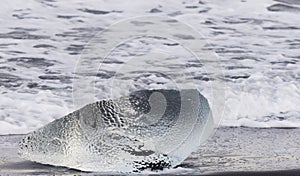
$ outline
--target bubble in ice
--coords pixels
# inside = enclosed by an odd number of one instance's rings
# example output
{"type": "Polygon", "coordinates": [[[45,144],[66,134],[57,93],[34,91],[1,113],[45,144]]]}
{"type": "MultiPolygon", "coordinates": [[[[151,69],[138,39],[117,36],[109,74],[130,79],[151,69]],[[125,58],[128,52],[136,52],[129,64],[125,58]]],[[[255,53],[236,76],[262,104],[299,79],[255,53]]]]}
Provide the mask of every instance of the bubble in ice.
{"type": "Polygon", "coordinates": [[[141,172],[144,170],[160,170],[173,167],[179,164],[201,145],[209,136],[213,130],[214,126],[213,120],[208,102],[197,90],[190,89],[182,90],[142,90],[131,93],[127,96],[124,96],[117,99],[108,99],[89,104],[80,109],[50,123],[43,127],[27,135],[21,140],[19,148],[19,155],[23,158],[45,164],[60,166],[64,166],[85,171],[102,172],[122,172],[126,173],[141,172]]]}

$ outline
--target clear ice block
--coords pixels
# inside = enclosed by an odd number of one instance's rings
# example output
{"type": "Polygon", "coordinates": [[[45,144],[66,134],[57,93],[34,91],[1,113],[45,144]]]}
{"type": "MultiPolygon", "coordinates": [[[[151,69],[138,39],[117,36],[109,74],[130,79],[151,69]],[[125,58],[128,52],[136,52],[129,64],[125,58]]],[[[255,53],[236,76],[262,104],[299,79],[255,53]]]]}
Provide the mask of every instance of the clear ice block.
{"type": "Polygon", "coordinates": [[[213,130],[214,126],[213,120],[208,101],[196,90],[189,89],[183,90],[161,90],[142,90],[134,92],[127,96],[112,100],[104,100],[89,104],[78,110],[52,122],[41,128],[25,136],[20,143],[19,151],[19,155],[23,158],[45,164],[60,166],[64,166],[85,171],[102,172],[122,172],[126,173],[139,172],[146,170],[160,170],[173,167],[179,164],[201,145],[209,136],[213,130]]]}

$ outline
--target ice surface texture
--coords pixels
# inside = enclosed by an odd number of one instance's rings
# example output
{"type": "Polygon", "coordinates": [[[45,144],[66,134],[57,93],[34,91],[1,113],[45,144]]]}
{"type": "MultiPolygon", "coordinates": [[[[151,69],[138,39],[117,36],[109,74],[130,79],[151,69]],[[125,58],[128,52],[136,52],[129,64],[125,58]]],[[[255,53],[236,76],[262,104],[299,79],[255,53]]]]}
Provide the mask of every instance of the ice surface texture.
{"type": "Polygon", "coordinates": [[[173,167],[179,164],[193,152],[202,143],[207,139],[213,129],[213,121],[208,102],[197,90],[188,89],[179,91],[177,90],[143,90],[134,92],[127,96],[112,100],[104,100],[89,104],[78,110],[52,122],[45,126],[25,136],[20,143],[19,149],[19,153],[22,158],[46,164],[64,166],[85,171],[104,172],[124,172],[128,173],[146,170],[158,170],[173,167]]]}

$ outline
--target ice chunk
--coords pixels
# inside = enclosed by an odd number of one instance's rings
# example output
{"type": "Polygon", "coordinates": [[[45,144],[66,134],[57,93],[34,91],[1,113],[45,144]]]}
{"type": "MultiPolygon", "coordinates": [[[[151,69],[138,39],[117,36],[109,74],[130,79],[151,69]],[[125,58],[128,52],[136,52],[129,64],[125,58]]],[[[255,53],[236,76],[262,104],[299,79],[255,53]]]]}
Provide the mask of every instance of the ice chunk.
{"type": "Polygon", "coordinates": [[[123,172],[128,173],[135,172],[139,172],[146,169],[154,170],[173,167],[179,164],[193,152],[202,143],[207,139],[213,129],[213,121],[208,102],[197,90],[186,89],[188,90],[143,90],[134,92],[127,96],[112,100],[104,100],[87,105],[80,109],[66,116],[56,120],[41,128],[25,136],[20,143],[19,152],[20,156],[26,159],[42,163],[73,168],[85,171],[104,172],[123,172]]]}

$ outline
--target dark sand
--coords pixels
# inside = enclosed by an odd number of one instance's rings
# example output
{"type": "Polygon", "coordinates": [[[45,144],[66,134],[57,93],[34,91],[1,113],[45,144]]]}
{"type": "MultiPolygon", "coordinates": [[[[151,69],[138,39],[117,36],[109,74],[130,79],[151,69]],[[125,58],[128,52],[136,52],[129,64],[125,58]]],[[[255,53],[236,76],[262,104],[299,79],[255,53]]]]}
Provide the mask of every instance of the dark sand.
{"type": "MultiPolygon", "coordinates": [[[[258,175],[271,176],[300,175],[300,160],[300,129],[269,129],[247,128],[219,128],[211,139],[196,152],[192,154],[189,158],[185,160],[179,168],[167,173],[169,174],[218,175],[249,176],[248,175],[260,176],[258,175]]],[[[56,167],[23,160],[17,156],[17,152],[18,142],[23,135],[10,135],[6,136],[0,136],[0,175],[87,175],[97,175],[93,173],[88,173],[62,167],[56,167]]]]}

